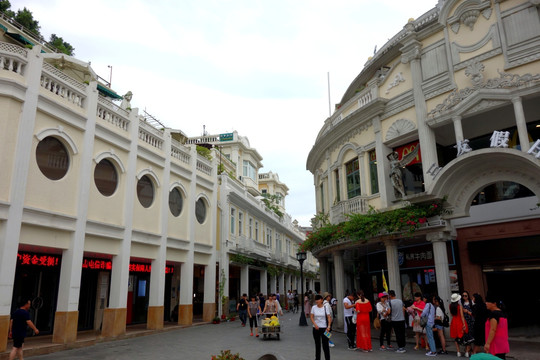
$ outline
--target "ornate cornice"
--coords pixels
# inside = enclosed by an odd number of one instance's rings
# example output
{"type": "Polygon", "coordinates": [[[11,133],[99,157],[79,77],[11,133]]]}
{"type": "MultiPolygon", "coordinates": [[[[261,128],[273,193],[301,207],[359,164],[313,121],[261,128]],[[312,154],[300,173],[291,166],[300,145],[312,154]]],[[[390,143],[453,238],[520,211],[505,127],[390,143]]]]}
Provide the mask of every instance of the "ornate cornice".
{"type": "Polygon", "coordinates": [[[498,78],[494,78],[484,81],[482,73],[484,69],[484,65],[478,62],[474,62],[467,67],[465,74],[470,77],[474,87],[469,87],[459,90],[455,90],[440,104],[428,113],[428,118],[433,119],[452,109],[458,104],[480,89],[506,89],[519,87],[532,82],[536,82],[540,81],[540,74],[533,75],[528,73],[523,75],[513,74],[502,72],[497,70],[500,76],[498,78]]]}
{"type": "Polygon", "coordinates": [[[470,0],[461,4],[456,10],[453,15],[448,18],[447,22],[450,27],[455,34],[459,33],[460,25],[463,24],[473,30],[476,22],[481,13],[486,19],[489,19],[492,13],[491,4],[489,0],[470,0]]]}

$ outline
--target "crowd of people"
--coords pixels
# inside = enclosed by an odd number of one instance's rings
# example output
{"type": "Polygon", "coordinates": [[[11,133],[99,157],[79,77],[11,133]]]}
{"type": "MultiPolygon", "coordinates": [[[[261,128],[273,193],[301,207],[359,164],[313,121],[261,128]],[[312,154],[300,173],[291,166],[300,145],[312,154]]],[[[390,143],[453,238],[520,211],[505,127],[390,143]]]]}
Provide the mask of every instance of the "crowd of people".
{"type": "MultiPolygon", "coordinates": [[[[453,340],[457,356],[474,359],[506,359],[506,355],[509,351],[508,332],[508,324],[502,303],[496,296],[488,295],[485,302],[480,294],[474,294],[472,299],[468,291],[452,294],[448,312],[442,299],[437,295],[414,293],[414,301],[406,304],[396,297],[395,290],[379,293],[376,303],[372,304],[362,291],[348,291],[343,301],[344,327],[347,337],[348,349],[369,352],[373,351],[371,332],[373,328],[379,332],[379,350],[400,353],[406,352],[406,329],[410,328],[415,332],[416,345],[413,350],[426,350],[425,356],[448,355],[445,333],[445,328],[449,328],[450,336],[453,340]],[[391,337],[392,331],[395,336],[396,346],[392,346],[391,337]]],[[[326,360],[330,360],[330,349],[333,345],[330,338],[333,323],[336,313],[335,308],[336,300],[330,293],[314,294],[314,305],[311,304],[312,293],[307,293],[304,300],[306,316],[312,321],[316,360],[321,360],[321,346],[326,360]]]]}
{"type": "MultiPolygon", "coordinates": [[[[508,334],[508,324],[502,303],[497,297],[488,294],[485,301],[480,294],[470,295],[468,291],[452,294],[448,309],[438,295],[415,293],[414,300],[406,303],[396,297],[395,291],[381,292],[373,304],[361,291],[347,291],[342,303],[343,307],[344,325],[349,350],[368,352],[373,351],[371,331],[378,331],[379,350],[400,353],[406,352],[406,328],[412,329],[415,335],[415,351],[425,350],[427,356],[448,355],[445,328],[448,328],[458,357],[464,357],[476,360],[481,358],[504,359],[509,351],[508,334]],[[395,346],[392,345],[392,331],[395,336],[395,346]]],[[[320,360],[323,353],[326,360],[330,360],[330,348],[335,346],[331,339],[332,329],[337,313],[338,300],[328,291],[321,295],[310,290],[303,296],[305,317],[312,322],[316,360],[320,360]]],[[[279,299],[279,294],[270,294],[267,299],[261,294],[251,296],[249,302],[245,293],[236,306],[243,327],[249,318],[250,335],[258,337],[257,320],[257,313],[284,315],[279,299]]],[[[290,312],[297,312],[300,300],[296,292],[289,291],[283,303],[290,312]]]]}

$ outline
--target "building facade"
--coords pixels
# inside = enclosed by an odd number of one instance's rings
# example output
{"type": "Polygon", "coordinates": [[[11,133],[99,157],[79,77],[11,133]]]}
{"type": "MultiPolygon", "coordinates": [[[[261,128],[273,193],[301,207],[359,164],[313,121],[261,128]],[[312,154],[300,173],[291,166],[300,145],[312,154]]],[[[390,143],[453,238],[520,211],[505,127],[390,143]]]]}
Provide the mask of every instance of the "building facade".
{"type": "MultiPolygon", "coordinates": [[[[507,304],[512,326],[525,326],[539,322],[540,318],[525,315],[512,294],[522,288],[530,277],[540,275],[540,210],[538,205],[540,190],[540,20],[538,2],[519,0],[446,0],[416,19],[412,19],[369,59],[347,90],[332,116],[325,120],[307,160],[307,167],[314,175],[317,211],[327,215],[331,223],[337,224],[347,220],[346,214],[367,214],[372,209],[383,212],[412,204],[443,202],[445,210],[440,216],[425,220],[414,233],[379,234],[357,242],[344,238],[330,245],[316,247],[313,252],[320,262],[321,286],[341,294],[344,289],[361,288],[372,296],[382,289],[382,269],[395,293],[409,301],[415,291],[437,293],[448,304],[451,293],[466,290],[484,295],[489,291],[500,294],[507,304]]],[[[533,290],[531,297],[535,303],[540,299],[540,292],[533,290]]]]}
{"type": "MultiPolygon", "coordinates": [[[[244,293],[250,295],[262,293],[266,296],[273,293],[280,294],[283,302],[288,290],[301,292],[300,283],[299,264],[296,258],[299,245],[305,238],[305,233],[285,210],[285,199],[288,194],[288,187],[279,180],[279,175],[272,172],[261,173],[262,158],[256,149],[252,148],[247,138],[239,135],[236,131],[232,133],[189,138],[188,144],[203,144],[214,149],[213,156],[219,164],[218,215],[217,255],[219,280],[221,287],[218,291],[219,314],[224,314],[235,311],[237,302],[244,293]]],[[[314,289],[316,276],[318,269],[316,259],[309,253],[304,265],[304,271],[307,277],[303,289],[314,289]]]]}
{"type": "MultiPolygon", "coordinates": [[[[209,321],[226,306],[244,292],[275,292],[298,287],[298,264],[294,256],[304,235],[285,212],[284,201],[288,189],[274,173],[259,174],[262,158],[246,139],[233,133],[223,145],[206,153],[197,148],[200,139],[190,139],[181,131],[168,128],[145,112],[131,106],[131,92],[119,97],[93,70],[89,64],[63,54],[57,54],[1,15],[0,23],[0,122],[3,130],[0,134],[1,165],[0,182],[0,351],[6,350],[10,316],[22,300],[32,300],[31,318],[44,335],[51,334],[54,343],[74,343],[78,331],[94,330],[104,337],[116,337],[125,333],[127,324],[145,324],[148,329],[162,329],[167,322],[188,325],[195,321],[209,321]],[[284,195],[275,205],[264,203],[258,183],[270,192],[284,195]]],[[[316,274],[316,260],[311,256],[307,271],[316,274]]]]}

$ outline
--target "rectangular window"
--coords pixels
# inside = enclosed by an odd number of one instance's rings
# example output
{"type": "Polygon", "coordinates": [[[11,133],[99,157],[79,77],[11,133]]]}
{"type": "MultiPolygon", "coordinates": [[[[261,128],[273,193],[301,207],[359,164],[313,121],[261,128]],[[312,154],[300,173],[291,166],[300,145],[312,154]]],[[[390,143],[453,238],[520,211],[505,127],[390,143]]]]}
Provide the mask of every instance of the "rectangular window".
{"type": "Polygon", "coordinates": [[[259,222],[257,221],[255,221],[255,240],[258,241],[259,241],[259,222]]]}
{"type": "Polygon", "coordinates": [[[272,248],[272,230],[269,228],[267,228],[267,230],[266,237],[267,237],[266,241],[266,245],[272,248]]]}
{"type": "Polygon", "coordinates": [[[338,202],[342,201],[340,199],[340,183],[339,174],[339,170],[335,170],[334,172],[335,176],[335,187],[336,201],[338,202]]]}
{"type": "Polygon", "coordinates": [[[378,184],[378,180],[377,163],[376,154],[375,150],[373,150],[369,152],[369,164],[370,174],[371,190],[371,194],[375,194],[379,192],[378,184]]]}
{"type": "Polygon", "coordinates": [[[240,212],[238,214],[238,235],[241,236],[243,232],[243,214],[244,213],[240,212]]]}
{"type": "Polygon", "coordinates": [[[255,181],[258,179],[256,179],[257,175],[256,176],[257,171],[254,165],[250,162],[246,160],[244,160],[243,163],[243,176],[248,177],[255,181]]]}
{"type": "Polygon", "coordinates": [[[361,195],[360,181],[359,164],[359,159],[355,159],[345,164],[346,170],[347,190],[348,200],[355,197],[361,195]]]}
{"type": "Polygon", "coordinates": [[[267,195],[267,189],[262,189],[262,192],[261,190],[263,197],[266,193],[267,195]]]}
{"type": "Polygon", "coordinates": [[[251,218],[249,218],[248,227],[249,227],[248,232],[249,230],[249,239],[253,239],[253,219],[251,218]]]}
{"type": "Polygon", "coordinates": [[[325,205],[324,188],[323,183],[321,183],[320,186],[320,190],[321,208],[321,212],[324,213],[325,213],[325,205]]]}
{"type": "Polygon", "coordinates": [[[287,239],[286,242],[286,251],[287,255],[291,255],[291,243],[290,239],[287,239]]]}
{"type": "Polygon", "coordinates": [[[235,214],[236,212],[234,208],[231,208],[230,217],[230,230],[231,234],[235,234],[235,214]]]}

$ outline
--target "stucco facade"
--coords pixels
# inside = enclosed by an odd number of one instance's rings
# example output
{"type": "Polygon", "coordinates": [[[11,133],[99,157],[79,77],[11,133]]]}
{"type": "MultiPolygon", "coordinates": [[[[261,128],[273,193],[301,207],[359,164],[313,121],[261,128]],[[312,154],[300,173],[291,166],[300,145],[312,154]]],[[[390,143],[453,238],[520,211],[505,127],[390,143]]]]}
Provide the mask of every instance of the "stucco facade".
{"type": "MultiPolygon", "coordinates": [[[[382,212],[409,204],[445,200],[446,213],[428,222],[414,235],[375,236],[360,244],[344,239],[336,244],[315,249],[314,253],[321,263],[321,284],[330,288],[337,279],[343,282],[343,289],[360,288],[371,294],[381,289],[381,269],[386,272],[390,287],[407,300],[415,290],[435,292],[448,304],[451,292],[466,290],[484,295],[489,291],[501,292],[498,282],[504,278],[521,287],[521,276],[537,275],[540,268],[539,233],[535,225],[540,219],[540,211],[537,205],[540,192],[540,161],[538,156],[540,133],[540,18],[537,1],[448,0],[439,2],[435,8],[409,22],[370,58],[346,91],[332,116],[325,120],[307,160],[307,167],[314,175],[317,211],[327,214],[332,223],[344,222],[348,213],[367,213],[371,207],[382,212]],[[516,246],[529,250],[505,258],[496,253],[485,257],[471,242],[485,240],[488,248],[497,238],[497,246],[510,249],[516,246]],[[397,177],[402,181],[403,195],[399,191],[397,177]],[[392,162],[394,151],[398,157],[392,162]]],[[[508,295],[511,315],[521,317],[519,308],[508,295]]],[[[508,294],[518,290],[510,288],[508,294]]]]}

